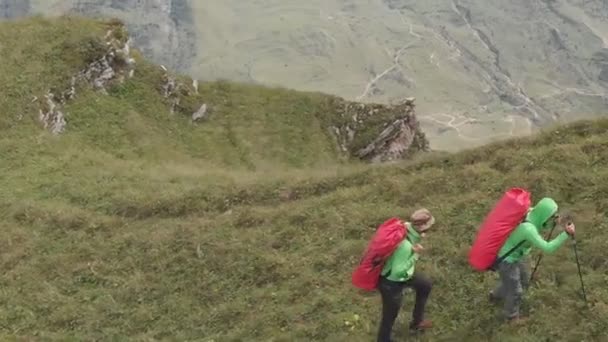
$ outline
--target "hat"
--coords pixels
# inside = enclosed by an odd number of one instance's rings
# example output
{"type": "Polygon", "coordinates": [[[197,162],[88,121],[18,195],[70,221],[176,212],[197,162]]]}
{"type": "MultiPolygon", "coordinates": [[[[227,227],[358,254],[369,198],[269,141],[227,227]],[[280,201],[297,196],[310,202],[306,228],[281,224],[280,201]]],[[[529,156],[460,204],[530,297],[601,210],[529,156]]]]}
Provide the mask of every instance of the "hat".
{"type": "Polygon", "coordinates": [[[428,209],[423,208],[417,210],[410,216],[410,220],[421,230],[425,230],[431,227],[435,222],[435,220],[428,209]]]}

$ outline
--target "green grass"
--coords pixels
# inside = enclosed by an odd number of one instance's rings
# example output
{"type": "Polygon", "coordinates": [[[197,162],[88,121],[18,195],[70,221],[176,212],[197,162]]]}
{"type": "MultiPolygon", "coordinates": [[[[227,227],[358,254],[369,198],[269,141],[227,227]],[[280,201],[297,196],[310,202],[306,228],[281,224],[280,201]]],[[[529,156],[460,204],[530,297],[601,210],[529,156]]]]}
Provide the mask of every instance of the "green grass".
{"type": "MultiPolygon", "coordinates": [[[[37,107],[30,103],[32,95],[43,93],[49,85],[60,86],[66,73],[77,72],[83,65],[64,58],[66,41],[80,42],[106,32],[105,24],[73,19],[54,21],[38,19],[0,24],[0,60],[16,62],[0,64],[0,181],[0,263],[0,335],[2,339],[83,340],[310,341],[373,341],[379,319],[379,294],[361,294],[350,285],[350,275],[375,227],[391,215],[405,216],[422,205],[430,208],[438,219],[436,230],[425,243],[427,252],[416,267],[431,276],[435,286],[428,304],[428,315],[437,325],[421,341],[580,341],[601,340],[608,328],[607,263],[603,253],[608,239],[604,214],[608,208],[608,120],[587,121],[556,128],[534,137],[509,141],[451,155],[430,155],[390,165],[369,165],[343,160],[323,126],[332,99],[323,95],[219,82],[202,85],[200,97],[214,108],[209,120],[192,126],[186,114],[170,115],[164,99],[158,95],[159,68],[138,59],[137,77],[111,90],[108,97],[81,88],[76,99],[67,106],[68,126],[65,135],[51,136],[36,124],[37,107]],[[532,315],[529,325],[517,328],[500,325],[500,309],[485,301],[497,275],[475,273],[467,266],[466,255],[479,223],[504,190],[511,186],[529,187],[535,200],[552,195],[562,207],[573,211],[578,228],[579,254],[591,308],[584,308],[570,241],[554,255],[544,257],[537,282],[526,295],[524,309],[532,315]]],[[[403,335],[414,300],[409,292],[396,325],[398,335],[403,335]]]]}

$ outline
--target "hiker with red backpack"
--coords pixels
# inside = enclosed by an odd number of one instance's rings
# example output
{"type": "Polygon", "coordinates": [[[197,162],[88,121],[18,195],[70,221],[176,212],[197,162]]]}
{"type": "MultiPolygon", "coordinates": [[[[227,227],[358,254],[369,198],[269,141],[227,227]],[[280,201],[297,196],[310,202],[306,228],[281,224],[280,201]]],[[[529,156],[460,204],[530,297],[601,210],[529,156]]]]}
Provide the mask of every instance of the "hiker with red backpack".
{"type": "Polygon", "coordinates": [[[416,293],[416,301],[413,311],[413,317],[409,329],[418,330],[431,327],[431,322],[423,319],[425,305],[431,290],[432,285],[429,279],[419,272],[415,272],[415,264],[424,248],[419,244],[420,240],[425,237],[429,229],[433,226],[435,219],[427,209],[419,209],[410,216],[410,222],[404,222],[395,217],[389,219],[380,225],[369,244],[360,263],[352,274],[352,284],[363,290],[372,291],[378,289],[382,298],[382,313],[377,342],[389,342],[392,328],[401,306],[403,294],[403,290],[407,287],[413,288],[416,293]]]}
{"type": "Polygon", "coordinates": [[[519,309],[523,293],[529,283],[527,268],[524,259],[530,252],[532,247],[536,247],[549,254],[555,252],[567,239],[569,235],[574,236],[575,227],[572,222],[565,223],[565,230],[548,243],[541,235],[541,232],[563,224],[558,213],[558,205],[552,198],[542,198],[535,207],[531,208],[530,192],[520,188],[513,188],[506,192],[486,218],[479,231],[469,254],[469,263],[477,270],[482,272],[491,270],[499,272],[499,282],[496,288],[490,292],[490,301],[495,302],[504,299],[504,316],[509,321],[514,322],[522,320],[519,309]]]}
{"type": "Polygon", "coordinates": [[[420,330],[430,328],[433,324],[428,320],[424,320],[424,309],[432,288],[432,283],[424,274],[415,271],[415,264],[424,249],[419,243],[425,236],[434,223],[434,218],[427,209],[420,209],[413,213],[410,218],[411,222],[405,222],[408,231],[407,236],[390,256],[382,269],[378,287],[382,298],[382,316],[379,328],[377,342],[389,342],[392,328],[400,310],[403,294],[403,290],[407,287],[414,289],[416,296],[415,303],[412,314],[412,320],[409,326],[410,330],[420,330]]]}
{"type": "Polygon", "coordinates": [[[520,315],[519,308],[523,293],[528,287],[529,280],[525,258],[530,252],[532,247],[539,248],[542,252],[552,254],[567,240],[569,235],[574,235],[575,227],[573,223],[569,223],[562,232],[549,242],[545,241],[540,233],[561,224],[557,204],[552,198],[543,198],[537,204],[526,216],[526,220],[515,228],[499,251],[499,257],[514,249],[511,253],[495,266],[498,271],[500,277],[497,287],[490,294],[490,299],[493,303],[504,298],[504,314],[506,319],[510,321],[518,321],[522,319],[520,315]]]}

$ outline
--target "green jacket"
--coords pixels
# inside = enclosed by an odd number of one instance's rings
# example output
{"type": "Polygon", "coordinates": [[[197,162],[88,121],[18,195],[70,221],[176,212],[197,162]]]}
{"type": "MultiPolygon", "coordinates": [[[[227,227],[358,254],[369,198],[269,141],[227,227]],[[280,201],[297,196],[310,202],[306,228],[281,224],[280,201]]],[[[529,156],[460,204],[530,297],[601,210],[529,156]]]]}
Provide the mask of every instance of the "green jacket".
{"type": "Polygon", "coordinates": [[[413,228],[409,222],[406,222],[406,226],[408,231],[407,237],[401,242],[391,256],[386,261],[381,274],[389,280],[399,282],[404,282],[410,279],[413,275],[415,267],[415,263],[418,259],[419,255],[413,251],[412,246],[420,241],[420,234],[413,228]]]}
{"type": "Polygon", "coordinates": [[[553,227],[554,223],[550,218],[558,212],[558,206],[554,200],[550,198],[542,198],[534,208],[529,211],[524,222],[518,225],[518,227],[511,233],[502,247],[499,251],[498,256],[502,256],[522,241],[527,241],[511,253],[505,260],[507,263],[515,263],[530,253],[532,246],[536,247],[547,253],[553,253],[567,240],[568,234],[564,231],[562,232],[550,242],[544,240],[540,233],[553,227]]]}

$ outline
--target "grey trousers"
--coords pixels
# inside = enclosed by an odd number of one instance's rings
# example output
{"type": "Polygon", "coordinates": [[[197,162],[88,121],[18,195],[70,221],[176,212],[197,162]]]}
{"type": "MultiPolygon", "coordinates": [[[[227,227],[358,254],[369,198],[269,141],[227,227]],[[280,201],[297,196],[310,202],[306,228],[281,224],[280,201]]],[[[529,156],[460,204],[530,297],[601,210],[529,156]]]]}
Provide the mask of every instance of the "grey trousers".
{"type": "Polygon", "coordinates": [[[529,272],[527,268],[527,264],[523,259],[514,263],[509,263],[505,261],[501,262],[498,266],[498,272],[500,277],[498,285],[494,290],[493,295],[495,298],[504,300],[504,314],[507,319],[513,318],[519,316],[519,310],[523,293],[529,287],[529,272]]]}

